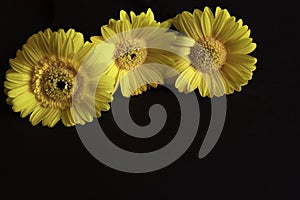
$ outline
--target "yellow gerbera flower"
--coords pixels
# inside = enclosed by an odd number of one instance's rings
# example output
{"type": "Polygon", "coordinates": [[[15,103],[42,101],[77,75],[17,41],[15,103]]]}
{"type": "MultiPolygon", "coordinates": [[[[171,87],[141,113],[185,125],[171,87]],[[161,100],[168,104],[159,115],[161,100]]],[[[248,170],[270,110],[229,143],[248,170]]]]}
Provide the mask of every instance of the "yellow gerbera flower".
{"type": "MultiPolygon", "coordinates": [[[[154,19],[154,15],[150,8],[146,13],[142,12],[139,16],[131,11],[129,16],[124,10],[120,11],[120,20],[109,19],[109,24],[101,27],[101,32],[102,36],[95,36],[91,37],[92,42],[99,44],[99,54],[106,52],[107,56],[112,60],[108,67],[106,62],[104,62],[96,67],[103,69],[105,67],[105,75],[115,78],[115,90],[120,83],[122,94],[126,97],[139,94],[147,90],[150,86],[155,87],[159,84],[163,84],[164,78],[162,72],[160,72],[158,68],[147,64],[152,63],[156,63],[169,66],[173,65],[173,60],[167,56],[167,52],[156,47],[159,46],[163,46],[158,41],[164,41],[161,43],[171,43],[170,40],[175,39],[175,34],[166,32],[171,25],[171,21],[166,21],[162,23],[158,22],[154,19]],[[109,47],[100,47],[102,43],[110,44],[112,48],[109,51],[109,47]]],[[[96,53],[95,56],[99,56],[96,53]]]]}
{"type": "Polygon", "coordinates": [[[7,70],[6,79],[4,83],[5,91],[8,96],[7,103],[12,104],[14,112],[20,112],[22,118],[30,115],[29,119],[33,126],[42,121],[43,126],[53,127],[61,118],[64,126],[72,126],[78,123],[82,124],[93,120],[93,117],[100,117],[100,110],[105,111],[109,109],[109,103],[112,99],[111,93],[113,88],[111,81],[108,77],[104,77],[99,81],[97,76],[91,76],[87,69],[79,71],[81,65],[84,60],[94,48],[93,43],[85,42],[82,34],[71,29],[66,32],[61,29],[56,32],[52,32],[49,28],[43,32],[41,31],[31,36],[23,46],[22,50],[18,50],[15,58],[10,60],[10,64],[12,68],[7,70]],[[96,84],[96,88],[95,97],[90,97],[91,84],[96,84]],[[91,104],[96,106],[91,109],[91,104]],[[91,103],[96,101],[96,105],[91,103]]]}
{"type": "Polygon", "coordinates": [[[175,85],[178,90],[182,92],[190,92],[197,88],[202,96],[221,96],[224,94],[230,94],[236,91],[241,91],[241,86],[246,85],[252,77],[252,71],[255,71],[256,58],[246,54],[250,54],[256,47],[256,44],[252,42],[252,38],[250,38],[250,31],[246,25],[244,25],[241,19],[237,21],[235,17],[230,16],[229,12],[225,9],[217,7],[214,15],[209,7],[205,7],[203,12],[197,9],[193,13],[185,12],[179,14],[173,19],[173,23],[176,28],[189,37],[179,37],[176,44],[179,51],[188,59],[180,58],[176,60],[175,69],[181,73],[177,79],[175,85]]]}

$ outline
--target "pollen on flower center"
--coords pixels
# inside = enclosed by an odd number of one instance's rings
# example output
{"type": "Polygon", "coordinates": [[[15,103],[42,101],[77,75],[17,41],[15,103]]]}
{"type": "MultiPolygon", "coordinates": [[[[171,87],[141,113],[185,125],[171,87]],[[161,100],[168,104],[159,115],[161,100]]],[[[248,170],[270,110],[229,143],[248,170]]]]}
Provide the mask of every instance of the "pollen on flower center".
{"type": "Polygon", "coordinates": [[[129,39],[124,41],[123,41],[116,44],[116,46],[114,54],[114,58],[117,65],[120,69],[130,70],[142,64],[143,64],[146,59],[147,55],[147,50],[144,48],[145,46],[144,42],[140,40],[133,39],[129,39]]]}
{"type": "Polygon", "coordinates": [[[51,58],[46,58],[40,61],[39,65],[36,66],[33,73],[32,84],[32,89],[37,99],[42,102],[42,105],[46,107],[53,107],[63,109],[71,106],[72,102],[72,98],[74,91],[74,87],[75,77],[77,73],[72,64],[59,59],[53,57],[49,57],[51,58]]]}
{"type": "Polygon", "coordinates": [[[219,41],[213,38],[205,38],[204,40],[200,41],[193,46],[190,51],[189,57],[191,61],[191,63],[194,67],[202,72],[208,72],[212,71],[217,70],[222,67],[226,60],[227,52],[223,44],[219,41]]]}

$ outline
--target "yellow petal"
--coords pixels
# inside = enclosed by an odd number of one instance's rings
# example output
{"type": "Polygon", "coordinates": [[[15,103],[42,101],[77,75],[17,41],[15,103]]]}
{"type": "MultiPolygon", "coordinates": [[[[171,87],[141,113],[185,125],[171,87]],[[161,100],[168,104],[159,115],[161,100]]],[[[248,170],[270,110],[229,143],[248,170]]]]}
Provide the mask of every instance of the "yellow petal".
{"type": "Polygon", "coordinates": [[[169,29],[171,27],[172,23],[172,19],[170,19],[165,21],[161,23],[160,24],[161,29],[162,28],[169,29]]]}
{"type": "Polygon", "coordinates": [[[253,75],[251,68],[247,68],[242,66],[243,65],[237,65],[239,64],[232,65],[228,63],[223,67],[226,67],[227,72],[229,73],[236,74],[234,75],[241,78],[239,79],[243,80],[239,83],[242,85],[246,84],[248,80],[250,80],[252,77],[252,73],[253,75]]]}
{"type": "Polygon", "coordinates": [[[93,117],[89,112],[88,108],[89,109],[84,102],[82,102],[78,103],[79,104],[73,106],[74,110],[74,117],[73,115],[74,121],[77,123],[75,124],[80,124],[82,125],[86,123],[87,122],[88,122],[92,121],[93,117]]]}
{"type": "Polygon", "coordinates": [[[45,33],[44,35],[44,33],[40,31],[37,36],[38,39],[37,40],[39,49],[45,54],[43,55],[48,55],[50,54],[49,43],[49,39],[51,39],[47,37],[45,33]]]}
{"type": "Polygon", "coordinates": [[[74,53],[75,53],[74,48],[75,48],[74,46],[74,42],[73,44],[72,38],[66,38],[66,40],[65,40],[63,45],[62,43],[61,56],[65,58],[73,59],[74,53]]]}
{"type": "Polygon", "coordinates": [[[244,38],[239,40],[230,42],[226,44],[226,49],[231,53],[242,54],[246,54],[250,53],[256,48],[256,44],[254,43],[252,43],[252,38],[244,38]]]}
{"type": "Polygon", "coordinates": [[[228,16],[227,16],[225,11],[223,10],[221,10],[216,17],[214,21],[213,26],[212,34],[216,37],[220,34],[222,30],[228,19],[228,16]]]}
{"type": "Polygon", "coordinates": [[[8,105],[12,105],[12,98],[8,97],[6,100],[6,102],[8,105]]]}
{"type": "Polygon", "coordinates": [[[42,59],[41,54],[40,56],[39,52],[35,52],[35,50],[27,45],[25,45],[27,44],[23,45],[23,53],[24,57],[28,63],[29,64],[32,66],[36,66],[38,62],[42,59]]]}
{"type": "Polygon", "coordinates": [[[235,64],[242,65],[246,67],[247,66],[251,66],[256,64],[257,60],[257,59],[249,55],[241,54],[233,54],[229,56],[228,57],[226,62],[228,62],[228,63],[233,65],[235,64]]]}
{"type": "Polygon", "coordinates": [[[136,16],[132,22],[132,26],[133,30],[135,28],[141,28],[146,26],[147,25],[147,21],[144,20],[146,20],[145,17],[145,13],[142,12],[140,15],[136,16]]]}
{"type": "Polygon", "coordinates": [[[225,94],[232,94],[234,92],[234,88],[231,80],[229,76],[222,70],[219,72],[222,74],[224,86],[225,86],[225,94]]]}
{"type": "MultiPolygon", "coordinates": [[[[25,107],[29,105],[27,104],[31,104],[31,102],[35,101],[35,97],[34,94],[30,93],[30,91],[28,90],[22,91],[17,93],[17,95],[11,95],[10,94],[10,92],[13,90],[10,90],[8,95],[12,98],[12,101],[13,105],[25,107]]],[[[17,88],[16,90],[18,90],[17,88]]]]}
{"type": "Polygon", "coordinates": [[[190,37],[184,36],[178,36],[174,42],[173,44],[177,46],[192,47],[195,45],[196,41],[190,37]]]}
{"type": "Polygon", "coordinates": [[[112,29],[107,26],[102,26],[101,28],[101,32],[105,40],[108,39],[116,34],[112,29]]]}
{"type": "Polygon", "coordinates": [[[131,30],[131,24],[129,20],[124,20],[124,22],[123,20],[121,24],[122,24],[121,28],[122,27],[121,31],[122,29],[122,33],[123,32],[131,30]]]}
{"type": "Polygon", "coordinates": [[[51,37],[51,36],[53,33],[50,28],[47,28],[44,32],[45,37],[49,40],[51,37]]]}
{"type": "Polygon", "coordinates": [[[222,10],[219,6],[218,6],[215,11],[215,17],[217,17],[220,13],[222,10]]]}
{"type": "Polygon", "coordinates": [[[201,16],[200,20],[201,24],[200,23],[201,27],[202,33],[204,36],[205,37],[210,37],[212,33],[212,23],[210,14],[211,10],[206,7],[204,11],[201,16]]]}
{"type": "Polygon", "coordinates": [[[237,30],[238,26],[238,25],[235,21],[235,17],[230,17],[230,18],[226,20],[222,28],[218,32],[215,36],[216,38],[222,42],[224,42],[228,40],[228,38],[232,36],[231,32],[232,33],[233,33],[237,30]]]}
{"type": "Polygon", "coordinates": [[[115,83],[115,79],[112,77],[106,75],[102,75],[100,79],[99,78],[99,83],[97,89],[98,90],[103,93],[103,92],[108,93],[112,93],[114,87],[113,87],[115,83]]]}
{"type": "Polygon", "coordinates": [[[136,15],[132,10],[130,13],[130,16],[132,24],[136,21],[136,15]]]}
{"type": "Polygon", "coordinates": [[[75,54],[83,47],[84,43],[84,37],[82,33],[76,33],[74,36],[73,40],[74,48],[73,50],[75,54]]]}
{"type": "MultiPolygon", "coordinates": [[[[102,111],[108,111],[110,109],[110,105],[107,103],[103,103],[99,104],[99,109],[102,111]]],[[[97,115],[97,117],[98,117],[98,116],[97,115]]]]}
{"type": "Polygon", "coordinates": [[[146,14],[146,18],[147,17],[151,20],[149,21],[154,21],[154,15],[151,9],[149,7],[146,14]]]}
{"type": "Polygon", "coordinates": [[[182,17],[180,19],[182,29],[183,27],[183,32],[191,37],[196,40],[198,40],[198,34],[196,32],[194,25],[193,19],[193,15],[190,13],[185,11],[185,12],[182,13],[182,17]]]}
{"type": "Polygon", "coordinates": [[[200,39],[199,38],[198,35],[194,26],[193,17],[194,16],[190,13],[186,11],[183,12],[183,13],[176,16],[173,21],[174,22],[174,26],[180,31],[196,40],[200,39]]]}
{"type": "Polygon", "coordinates": [[[52,109],[48,111],[45,117],[42,121],[42,125],[45,126],[47,126],[51,128],[52,127],[60,120],[60,117],[61,111],[57,109],[52,108],[52,109]]]}
{"type": "MultiPolygon", "coordinates": [[[[20,115],[23,119],[24,118],[30,114],[35,108],[40,106],[41,103],[35,99],[32,99],[31,104],[29,104],[24,108],[21,110],[19,111],[21,111],[20,115]]],[[[18,110],[17,112],[19,112],[18,110]]]]}
{"type": "Polygon", "coordinates": [[[98,44],[102,42],[103,40],[104,42],[104,38],[101,36],[92,36],[90,39],[91,41],[98,44]]]}
{"type": "Polygon", "coordinates": [[[77,53],[74,57],[75,60],[76,58],[77,63],[81,64],[88,55],[92,52],[95,47],[95,45],[91,43],[87,42],[84,45],[77,53]]]}
{"type": "Polygon", "coordinates": [[[175,87],[179,90],[177,91],[187,93],[194,91],[199,83],[198,82],[200,79],[199,75],[197,71],[191,67],[189,67],[180,74],[177,79],[175,83],[175,87]]]}
{"type": "Polygon", "coordinates": [[[66,37],[69,38],[73,38],[75,36],[76,32],[74,29],[69,29],[66,33],[66,37]]]}
{"type": "Polygon", "coordinates": [[[207,85],[208,80],[202,76],[201,76],[200,80],[200,84],[198,86],[198,90],[201,96],[204,97],[209,96],[209,90],[207,85]]]}
{"type": "Polygon", "coordinates": [[[61,118],[62,116],[62,121],[64,125],[68,127],[70,126],[74,126],[75,124],[75,123],[72,116],[71,111],[71,109],[69,108],[67,109],[63,111],[62,110],[62,114],[61,118]]]}
{"type": "Polygon", "coordinates": [[[120,20],[126,20],[130,21],[128,14],[123,10],[121,10],[120,13],[120,20]]]}
{"type": "Polygon", "coordinates": [[[236,29],[234,33],[232,33],[232,38],[231,36],[230,40],[236,40],[245,38],[249,38],[250,34],[250,29],[249,31],[248,26],[241,26],[243,27],[239,27],[237,30],[236,29]]]}
{"type": "Polygon", "coordinates": [[[198,10],[200,9],[195,9],[193,13],[194,20],[193,20],[196,31],[199,39],[204,39],[204,35],[203,35],[201,27],[201,23],[202,13],[203,15],[202,11],[198,10]]]}
{"type": "Polygon", "coordinates": [[[6,79],[9,81],[16,83],[21,83],[26,84],[24,83],[28,84],[31,80],[31,74],[23,73],[19,73],[11,69],[10,69],[6,71],[6,79]]]}
{"type": "Polygon", "coordinates": [[[32,67],[26,64],[19,61],[17,60],[19,59],[11,59],[10,58],[9,63],[14,70],[20,73],[31,73],[32,69],[32,67]]]}
{"type": "Polygon", "coordinates": [[[207,73],[205,79],[206,77],[206,81],[208,89],[209,95],[208,95],[211,99],[214,96],[218,97],[223,96],[226,92],[224,81],[223,77],[219,71],[214,71],[207,73]]]}
{"type": "Polygon", "coordinates": [[[49,110],[49,109],[42,107],[36,107],[30,116],[29,121],[33,124],[31,125],[35,126],[41,121],[42,121],[49,110]]]}
{"type": "Polygon", "coordinates": [[[181,58],[176,61],[174,69],[178,71],[178,72],[182,72],[183,71],[189,67],[191,67],[191,65],[189,61],[182,58],[181,58]]]}
{"type": "MultiPolygon", "coordinates": [[[[225,64],[222,69],[223,73],[229,82],[233,89],[237,91],[241,91],[241,86],[247,84],[247,82],[249,78],[245,77],[241,74],[237,73],[237,71],[233,69],[235,68],[227,64],[225,64]]],[[[252,72],[250,72],[251,74],[252,76],[252,72]]]]}

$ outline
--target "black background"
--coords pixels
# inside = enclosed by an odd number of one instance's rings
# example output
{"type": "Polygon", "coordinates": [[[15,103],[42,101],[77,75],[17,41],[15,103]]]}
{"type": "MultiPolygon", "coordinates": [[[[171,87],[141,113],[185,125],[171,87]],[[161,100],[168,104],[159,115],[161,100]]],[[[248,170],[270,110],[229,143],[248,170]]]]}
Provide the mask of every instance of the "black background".
{"type": "MultiPolygon", "coordinates": [[[[166,20],[185,10],[191,11],[195,8],[202,8],[209,5],[213,10],[218,5],[229,10],[232,15],[242,19],[251,28],[251,35],[259,47],[251,54],[258,58],[257,68],[251,81],[243,89],[241,93],[236,93],[227,97],[227,116],[223,132],[220,139],[211,153],[203,159],[198,159],[197,155],[208,124],[210,100],[198,96],[201,113],[200,129],[195,141],[185,154],[171,165],[161,170],[144,174],[129,174],[110,169],[93,158],[82,145],[75,128],[66,128],[60,123],[51,129],[40,126],[32,127],[27,118],[22,119],[5,102],[6,97],[1,91],[1,179],[5,186],[2,190],[10,195],[10,199],[18,195],[25,197],[38,197],[42,199],[47,197],[60,198],[80,197],[86,199],[250,199],[284,199],[293,200],[300,199],[299,131],[298,122],[299,101],[296,96],[298,91],[299,46],[298,15],[294,6],[289,2],[266,1],[206,0],[186,0],[182,1],[160,0],[129,0],[99,1],[10,1],[2,4],[0,14],[1,29],[0,60],[1,82],[5,81],[5,71],[9,68],[8,59],[14,58],[15,54],[32,34],[49,27],[53,30],[74,28],[84,34],[87,41],[91,35],[100,35],[100,26],[106,24],[110,18],[118,19],[120,9],[139,13],[151,7],[158,21],[166,20]]],[[[128,137],[118,129],[114,123],[110,112],[105,112],[99,122],[106,128],[109,138],[123,148],[138,152],[148,151],[162,147],[175,135],[179,118],[177,102],[169,91],[162,87],[150,91],[141,96],[131,99],[131,110],[134,120],[141,125],[148,124],[147,109],[151,104],[159,102],[166,106],[169,115],[167,126],[156,136],[147,140],[139,140],[128,137]]]]}

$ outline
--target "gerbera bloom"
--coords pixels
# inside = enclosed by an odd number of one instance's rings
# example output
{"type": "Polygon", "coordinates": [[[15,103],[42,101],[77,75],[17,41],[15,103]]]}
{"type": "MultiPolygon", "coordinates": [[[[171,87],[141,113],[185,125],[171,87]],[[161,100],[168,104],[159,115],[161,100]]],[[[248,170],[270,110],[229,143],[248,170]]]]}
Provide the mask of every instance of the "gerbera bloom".
{"type": "Polygon", "coordinates": [[[43,32],[39,32],[30,37],[23,46],[22,50],[18,50],[15,58],[9,61],[12,69],[7,70],[6,77],[7,80],[4,82],[5,90],[8,96],[7,103],[12,104],[14,112],[20,112],[22,118],[30,115],[29,119],[33,126],[42,121],[43,126],[53,127],[61,118],[64,126],[72,126],[78,123],[82,124],[93,120],[93,117],[100,117],[100,110],[106,111],[110,108],[108,102],[112,101],[111,93],[113,88],[108,77],[103,77],[98,85],[98,77],[94,76],[91,77],[87,69],[79,71],[81,65],[84,60],[94,48],[93,43],[85,42],[82,34],[71,29],[66,32],[61,29],[56,32],[52,32],[49,28],[43,32]],[[94,97],[91,96],[89,90],[96,84],[97,89],[94,97]],[[91,104],[96,106],[91,109],[91,104]],[[90,103],[96,101],[95,105],[90,103]]]}
{"type": "Polygon", "coordinates": [[[249,55],[256,47],[256,44],[252,42],[252,38],[250,38],[250,31],[246,25],[244,25],[241,19],[237,21],[235,17],[232,17],[226,9],[216,8],[215,15],[207,6],[203,12],[197,9],[193,13],[185,12],[176,16],[173,20],[174,26],[180,31],[189,37],[179,37],[176,44],[179,51],[188,59],[180,58],[176,60],[175,69],[181,73],[177,79],[175,85],[178,90],[182,92],[190,92],[197,88],[202,96],[221,96],[224,94],[230,94],[236,91],[241,91],[241,87],[247,84],[252,77],[252,71],[255,70],[256,58],[249,55]]]}
{"type": "MultiPolygon", "coordinates": [[[[175,39],[175,33],[167,33],[168,28],[172,25],[170,21],[166,21],[162,23],[158,22],[154,19],[154,15],[150,8],[146,13],[142,12],[139,16],[131,11],[129,16],[124,10],[120,11],[120,20],[110,19],[108,25],[102,26],[101,31],[102,36],[95,36],[91,37],[92,42],[99,44],[98,46],[99,54],[104,53],[111,59],[110,63],[103,63],[97,67],[102,69],[105,68],[105,75],[115,78],[115,90],[120,83],[122,94],[127,97],[131,95],[135,95],[140,94],[145,91],[150,87],[155,87],[159,84],[163,84],[164,79],[163,75],[158,66],[151,65],[148,63],[155,63],[169,66],[173,65],[173,60],[167,56],[167,52],[162,50],[160,47],[165,45],[166,46],[170,46],[171,42],[170,41],[175,39]],[[111,44],[111,48],[107,47],[111,44]]],[[[95,56],[99,56],[96,53],[95,56]]]]}

